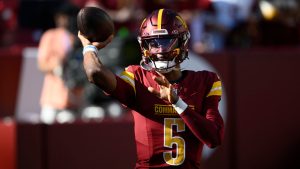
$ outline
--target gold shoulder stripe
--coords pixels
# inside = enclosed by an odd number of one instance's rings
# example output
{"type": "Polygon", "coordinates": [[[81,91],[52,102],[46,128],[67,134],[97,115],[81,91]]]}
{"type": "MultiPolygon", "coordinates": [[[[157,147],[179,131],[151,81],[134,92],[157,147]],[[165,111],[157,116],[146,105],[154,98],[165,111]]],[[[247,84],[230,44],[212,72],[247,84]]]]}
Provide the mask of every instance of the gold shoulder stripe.
{"type": "Polygon", "coordinates": [[[214,82],[210,91],[207,96],[207,97],[215,95],[213,96],[221,96],[222,94],[222,88],[221,81],[218,81],[214,82]]]}
{"type": "Polygon", "coordinates": [[[134,92],[136,93],[135,85],[134,78],[134,74],[130,72],[126,71],[123,71],[120,76],[121,78],[122,79],[133,87],[134,92]]]}
{"type": "Polygon", "coordinates": [[[162,18],[163,10],[165,9],[159,9],[158,15],[157,28],[157,29],[161,29],[162,18]]]}
{"type": "Polygon", "coordinates": [[[133,80],[134,80],[134,74],[128,71],[123,71],[121,74],[122,77],[123,75],[128,77],[133,80]]]}

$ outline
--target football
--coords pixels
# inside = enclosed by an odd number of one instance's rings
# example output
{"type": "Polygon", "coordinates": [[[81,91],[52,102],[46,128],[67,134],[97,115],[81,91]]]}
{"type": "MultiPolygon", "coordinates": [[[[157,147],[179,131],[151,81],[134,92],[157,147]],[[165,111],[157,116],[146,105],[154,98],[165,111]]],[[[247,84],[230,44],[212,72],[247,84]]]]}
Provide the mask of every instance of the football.
{"type": "Polygon", "coordinates": [[[77,16],[77,26],[81,33],[83,35],[89,40],[92,42],[102,42],[106,40],[110,35],[114,34],[114,25],[113,21],[109,15],[103,10],[99,8],[95,7],[83,7],[79,12],[77,16]]]}

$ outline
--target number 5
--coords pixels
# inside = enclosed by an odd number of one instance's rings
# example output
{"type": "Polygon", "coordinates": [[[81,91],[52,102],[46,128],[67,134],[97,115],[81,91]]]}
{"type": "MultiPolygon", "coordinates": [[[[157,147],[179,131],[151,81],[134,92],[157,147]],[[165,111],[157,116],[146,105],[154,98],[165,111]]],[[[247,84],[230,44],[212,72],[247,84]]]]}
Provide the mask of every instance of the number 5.
{"type": "Polygon", "coordinates": [[[185,125],[182,119],[180,118],[165,118],[164,121],[164,147],[172,148],[173,144],[176,144],[176,157],[173,157],[172,155],[172,151],[168,151],[163,153],[163,156],[166,163],[170,165],[180,165],[184,162],[185,158],[185,142],[183,138],[178,136],[174,136],[172,135],[173,131],[173,126],[176,126],[176,132],[181,132],[185,131],[185,125]]]}

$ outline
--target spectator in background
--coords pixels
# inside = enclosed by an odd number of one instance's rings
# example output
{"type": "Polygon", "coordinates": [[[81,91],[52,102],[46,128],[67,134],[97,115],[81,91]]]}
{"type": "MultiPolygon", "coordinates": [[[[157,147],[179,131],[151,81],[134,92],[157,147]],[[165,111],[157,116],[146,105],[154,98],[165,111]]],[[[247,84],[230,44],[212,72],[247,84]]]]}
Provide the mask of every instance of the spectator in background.
{"type": "Polygon", "coordinates": [[[210,7],[204,11],[203,10],[198,13],[192,22],[191,26],[192,42],[192,49],[197,53],[203,53],[208,52],[219,51],[223,49],[224,45],[224,41],[226,34],[234,25],[235,17],[233,12],[235,7],[234,4],[224,1],[212,1],[210,7]]]}
{"type": "Polygon", "coordinates": [[[114,21],[115,29],[116,33],[118,34],[120,29],[122,29],[121,31],[125,29],[127,29],[128,32],[132,33],[136,33],[136,29],[139,25],[138,24],[146,15],[146,13],[142,7],[142,2],[137,0],[127,0],[123,1],[117,0],[87,0],[85,4],[85,6],[91,6],[98,7],[106,11],[114,21]]]}
{"type": "Polygon", "coordinates": [[[54,18],[55,20],[56,27],[48,30],[42,35],[39,45],[38,54],[38,68],[45,74],[43,87],[40,100],[41,108],[41,114],[40,118],[41,122],[48,124],[55,123],[59,116],[64,118],[60,118],[60,122],[69,121],[74,120],[74,116],[73,111],[79,107],[80,99],[80,90],[76,90],[72,91],[68,88],[63,79],[63,67],[67,57],[70,52],[72,51],[75,38],[74,34],[70,30],[70,23],[74,8],[68,4],[63,4],[56,13],[54,18]]]}
{"type": "Polygon", "coordinates": [[[17,14],[18,2],[13,0],[7,1],[9,0],[0,0],[0,21],[1,25],[0,30],[0,47],[6,47],[12,45],[15,41],[15,34],[18,26],[17,19],[17,14]]]}
{"type": "MultiPolygon", "coordinates": [[[[84,6],[93,6],[105,10],[110,15],[114,22],[115,30],[115,36],[114,40],[110,45],[110,46],[99,52],[104,57],[102,61],[106,63],[113,72],[117,74],[121,73],[127,64],[132,63],[139,64],[140,58],[135,56],[140,55],[139,45],[136,39],[136,36],[131,35],[137,31],[132,30],[139,26],[132,26],[140,23],[136,20],[143,20],[137,18],[144,16],[139,14],[137,15],[133,13],[138,12],[138,4],[133,2],[136,0],[121,1],[109,0],[111,1],[103,0],[87,0],[84,6]]],[[[82,46],[80,42],[80,47],[75,49],[71,55],[68,61],[73,60],[76,64],[70,63],[65,73],[69,78],[66,79],[67,83],[73,79],[77,82],[81,81],[84,82],[83,105],[81,112],[81,119],[86,122],[91,121],[95,121],[99,122],[106,118],[111,118],[116,119],[128,117],[126,112],[126,108],[122,107],[114,98],[106,96],[101,89],[89,83],[86,84],[87,81],[85,72],[82,67],[82,46]],[[74,74],[77,80],[74,79],[74,74]],[[79,59],[80,61],[78,66],[79,59]]]]}
{"type": "Polygon", "coordinates": [[[237,5],[238,0],[212,0],[209,5],[206,4],[207,8],[200,8],[197,15],[196,14],[191,23],[192,45],[192,50],[198,54],[210,52],[215,52],[223,50],[225,46],[226,39],[228,34],[235,26],[237,22],[237,13],[239,8],[238,3],[237,5]]]}

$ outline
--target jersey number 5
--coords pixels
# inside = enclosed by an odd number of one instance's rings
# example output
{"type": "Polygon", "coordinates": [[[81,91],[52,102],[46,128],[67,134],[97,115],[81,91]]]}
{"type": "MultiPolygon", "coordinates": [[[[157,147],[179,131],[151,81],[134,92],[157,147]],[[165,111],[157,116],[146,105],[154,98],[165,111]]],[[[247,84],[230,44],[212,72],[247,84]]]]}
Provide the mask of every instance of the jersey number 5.
{"type": "Polygon", "coordinates": [[[176,126],[176,132],[181,132],[185,131],[185,125],[182,119],[180,118],[165,118],[164,121],[164,147],[172,148],[175,143],[176,147],[176,156],[174,155],[173,157],[172,152],[173,151],[167,151],[163,153],[163,156],[166,163],[170,165],[180,165],[184,162],[185,158],[185,142],[183,138],[178,136],[173,136],[173,125],[174,127],[175,125],[174,130],[176,126]]]}

